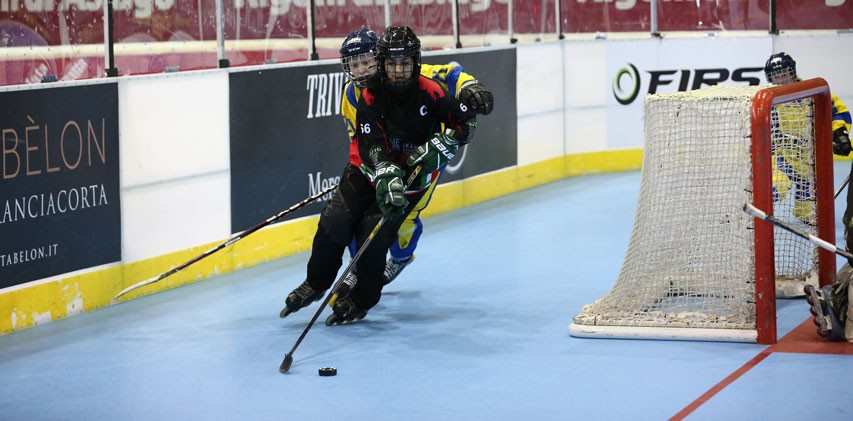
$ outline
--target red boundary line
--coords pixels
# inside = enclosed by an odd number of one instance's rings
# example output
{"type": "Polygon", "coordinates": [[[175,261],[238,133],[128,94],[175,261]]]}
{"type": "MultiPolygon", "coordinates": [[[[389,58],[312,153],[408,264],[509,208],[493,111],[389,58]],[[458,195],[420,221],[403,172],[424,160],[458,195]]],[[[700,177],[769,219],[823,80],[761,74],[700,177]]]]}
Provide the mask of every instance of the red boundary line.
{"type": "Polygon", "coordinates": [[[828,355],[832,354],[843,355],[853,355],[853,344],[845,342],[827,342],[818,336],[813,325],[812,318],[808,318],[798,326],[789,332],[776,344],[767,347],[740,367],[673,416],[670,420],[679,421],[685,418],[723,389],[732,383],[773,353],[808,353],[828,355]]]}
{"type": "Polygon", "coordinates": [[[754,357],[748,361],[735,371],[707,391],[702,395],[673,416],[670,420],[681,421],[724,388],[736,380],[752,368],[768,357],[773,352],[771,347],[767,347],[754,357]]]}

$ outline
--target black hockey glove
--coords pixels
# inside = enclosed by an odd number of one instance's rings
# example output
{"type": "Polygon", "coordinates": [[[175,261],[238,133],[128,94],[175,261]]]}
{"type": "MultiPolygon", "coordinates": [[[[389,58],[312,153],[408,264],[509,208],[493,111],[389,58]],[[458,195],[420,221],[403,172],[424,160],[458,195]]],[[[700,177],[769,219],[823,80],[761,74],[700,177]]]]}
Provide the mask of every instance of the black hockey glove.
{"type": "Polygon", "coordinates": [[[848,156],[853,150],[846,128],[840,128],[834,131],[833,144],[833,153],[837,155],[848,156]]]}
{"type": "Polygon", "coordinates": [[[488,91],[483,85],[478,82],[473,82],[463,87],[458,94],[458,99],[467,106],[477,113],[487,115],[491,113],[494,105],[493,96],[492,92],[488,91]]]}
{"type": "Polygon", "coordinates": [[[459,143],[449,134],[445,134],[437,133],[427,142],[419,146],[407,159],[407,164],[410,168],[421,164],[423,174],[428,174],[434,171],[443,169],[454,157],[459,147],[459,143]]]}
{"type": "Polygon", "coordinates": [[[396,215],[403,212],[408,203],[404,195],[405,189],[405,185],[402,179],[403,173],[402,169],[398,166],[389,162],[380,162],[376,167],[375,174],[376,198],[378,206],[384,215],[389,216],[396,215]]]}

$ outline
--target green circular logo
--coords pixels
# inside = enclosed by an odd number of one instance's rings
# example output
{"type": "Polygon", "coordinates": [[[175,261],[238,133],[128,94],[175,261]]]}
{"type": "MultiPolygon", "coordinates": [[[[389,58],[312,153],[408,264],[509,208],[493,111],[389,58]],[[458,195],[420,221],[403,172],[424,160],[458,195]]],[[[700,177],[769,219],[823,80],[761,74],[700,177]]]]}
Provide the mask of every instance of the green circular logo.
{"type": "Polygon", "coordinates": [[[640,87],[640,76],[637,68],[633,64],[629,63],[624,67],[620,68],[615,75],[612,86],[614,98],[622,105],[627,105],[631,103],[637,98],[640,87]]]}

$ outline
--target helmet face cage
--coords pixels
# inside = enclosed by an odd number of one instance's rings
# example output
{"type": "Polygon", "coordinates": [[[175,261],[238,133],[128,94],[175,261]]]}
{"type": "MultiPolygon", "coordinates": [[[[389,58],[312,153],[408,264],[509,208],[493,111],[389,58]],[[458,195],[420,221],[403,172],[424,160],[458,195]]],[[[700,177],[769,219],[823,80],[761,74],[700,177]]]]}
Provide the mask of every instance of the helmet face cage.
{"type": "Polygon", "coordinates": [[[414,69],[414,59],[411,57],[400,56],[402,57],[390,57],[384,60],[384,70],[383,70],[387,84],[397,88],[406,88],[413,79],[414,69]]]}
{"type": "Polygon", "coordinates": [[[420,41],[411,29],[406,26],[391,26],[386,29],[382,37],[378,42],[377,47],[379,62],[379,71],[385,83],[393,89],[404,89],[414,82],[420,72],[420,41]],[[409,76],[405,79],[399,75],[405,71],[409,76]],[[389,75],[389,69],[395,73],[389,75]]]}
{"type": "Polygon", "coordinates": [[[798,79],[796,71],[796,64],[792,57],[783,52],[781,52],[770,56],[765,65],[764,71],[768,82],[773,84],[780,85],[796,82],[798,79]]]}
{"type": "Polygon", "coordinates": [[[378,66],[376,55],[376,49],[377,37],[374,32],[366,28],[362,28],[359,30],[348,34],[343,43],[340,50],[342,67],[345,73],[357,86],[362,87],[366,86],[369,80],[377,74],[378,66]]]}
{"type": "Polygon", "coordinates": [[[366,87],[370,79],[378,73],[378,61],[374,52],[367,52],[360,54],[346,57],[342,57],[342,67],[347,76],[359,87],[366,87]]]}

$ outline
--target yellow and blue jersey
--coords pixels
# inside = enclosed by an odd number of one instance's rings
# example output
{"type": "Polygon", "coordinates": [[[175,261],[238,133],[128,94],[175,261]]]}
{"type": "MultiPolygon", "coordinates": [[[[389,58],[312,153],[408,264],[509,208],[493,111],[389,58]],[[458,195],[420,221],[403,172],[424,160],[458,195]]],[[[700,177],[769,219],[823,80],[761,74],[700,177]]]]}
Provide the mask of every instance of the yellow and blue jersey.
{"type": "Polygon", "coordinates": [[[851,115],[848,109],[841,99],[834,95],[832,95],[832,130],[833,132],[843,127],[849,134],[851,130],[851,115]]]}
{"type": "MultiPolygon", "coordinates": [[[[439,65],[421,64],[420,74],[438,83],[452,98],[456,98],[459,91],[467,84],[477,81],[472,75],[465,73],[463,68],[459,63],[452,62],[447,64],[439,65]]],[[[361,97],[361,93],[362,89],[356,86],[352,81],[348,81],[344,87],[344,93],[340,113],[343,116],[347,126],[348,138],[352,139],[355,135],[356,109],[356,105],[361,97]]]]}
{"type": "MultiPolygon", "coordinates": [[[[802,150],[800,145],[801,139],[806,139],[812,136],[813,125],[809,117],[810,107],[807,102],[795,101],[777,106],[773,112],[775,122],[773,158],[776,163],[772,176],[774,189],[774,200],[782,200],[791,188],[795,188],[795,200],[794,214],[803,221],[809,223],[814,223],[813,207],[814,193],[811,181],[813,177],[812,172],[813,158],[802,150]]],[[[833,132],[844,127],[849,133],[851,126],[851,115],[845,104],[837,96],[832,95],[832,128],[833,132]]]]}

